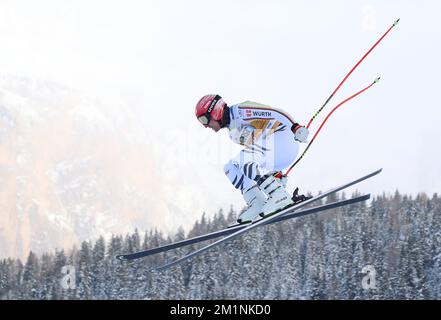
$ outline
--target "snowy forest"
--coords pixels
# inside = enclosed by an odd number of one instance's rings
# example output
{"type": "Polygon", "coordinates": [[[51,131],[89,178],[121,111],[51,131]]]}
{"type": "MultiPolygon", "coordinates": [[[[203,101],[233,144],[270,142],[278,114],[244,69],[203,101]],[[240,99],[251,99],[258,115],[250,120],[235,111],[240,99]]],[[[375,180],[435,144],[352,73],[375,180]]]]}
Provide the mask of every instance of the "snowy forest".
{"type": "MultiPolygon", "coordinates": [[[[0,261],[0,299],[441,299],[441,200],[436,193],[431,198],[422,193],[414,197],[402,195],[398,191],[392,196],[377,196],[366,203],[359,203],[258,228],[232,241],[228,242],[182,264],[160,273],[150,272],[151,268],[178,257],[205,244],[193,245],[150,257],[133,263],[121,262],[113,258],[116,254],[130,252],[159,245],[223,228],[235,221],[237,213],[233,211],[203,214],[187,234],[182,229],[173,235],[166,235],[158,231],[135,232],[124,236],[114,235],[108,239],[101,237],[95,242],[82,242],[77,249],[59,250],[39,256],[31,252],[25,262],[15,259],[4,259],[0,261]],[[375,268],[375,287],[365,288],[362,284],[366,265],[375,268]],[[69,274],[66,266],[71,266],[69,274]]],[[[345,198],[343,193],[326,199],[323,203],[345,198]]]]}

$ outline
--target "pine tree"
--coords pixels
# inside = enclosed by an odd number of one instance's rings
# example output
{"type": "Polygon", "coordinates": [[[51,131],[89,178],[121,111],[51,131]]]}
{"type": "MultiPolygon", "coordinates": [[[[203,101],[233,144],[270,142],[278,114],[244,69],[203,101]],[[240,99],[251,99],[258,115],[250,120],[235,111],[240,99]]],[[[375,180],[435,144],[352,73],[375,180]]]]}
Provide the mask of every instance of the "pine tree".
{"type": "Polygon", "coordinates": [[[0,299],[8,299],[13,298],[13,290],[15,290],[18,282],[17,268],[18,262],[10,258],[0,261],[0,299]]]}
{"type": "Polygon", "coordinates": [[[22,290],[23,298],[28,299],[39,299],[39,288],[38,288],[40,273],[40,269],[38,257],[31,251],[28,256],[28,258],[24,268],[22,286],[22,290]]]}
{"type": "Polygon", "coordinates": [[[53,272],[52,268],[53,268],[54,261],[53,260],[53,256],[48,254],[44,254],[41,259],[41,267],[40,290],[41,290],[39,293],[40,299],[49,300],[52,298],[53,272]]]}
{"type": "Polygon", "coordinates": [[[76,289],[77,298],[82,299],[89,300],[93,298],[93,291],[94,275],[92,271],[93,259],[90,242],[83,241],[79,253],[79,257],[77,273],[77,291],[76,289]]]}
{"type": "Polygon", "coordinates": [[[95,243],[93,247],[92,254],[92,264],[90,268],[92,279],[92,290],[94,299],[102,300],[107,298],[105,288],[107,263],[108,261],[106,258],[106,250],[105,239],[101,236],[95,243]]]}
{"type": "Polygon", "coordinates": [[[51,282],[51,299],[58,300],[62,300],[67,298],[67,291],[70,289],[64,289],[61,283],[62,279],[65,274],[62,273],[63,267],[66,267],[68,263],[66,262],[68,261],[66,256],[64,250],[60,250],[55,252],[53,267],[51,272],[53,279],[51,282]]]}
{"type": "Polygon", "coordinates": [[[109,265],[108,272],[106,275],[106,295],[111,299],[128,299],[128,293],[130,289],[125,286],[126,281],[128,272],[128,264],[123,264],[115,259],[114,258],[117,254],[121,254],[123,252],[124,244],[122,237],[113,235],[110,240],[109,247],[108,245],[109,265]]]}
{"type": "Polygon", "coordinates": [[[288,223],[282,227],[284,227],[288,230],[276,239],[277,243],[286,245],[280,246],[279,253],[274,262],[274,269],[270,274],[269,285],[265,299],[300,299],[302,295],[300,292],[302,274],[301,273],[301,256],[300,252],[301,242],[301,235],[299,234],[301,226],[296,223],[288,223]]]}

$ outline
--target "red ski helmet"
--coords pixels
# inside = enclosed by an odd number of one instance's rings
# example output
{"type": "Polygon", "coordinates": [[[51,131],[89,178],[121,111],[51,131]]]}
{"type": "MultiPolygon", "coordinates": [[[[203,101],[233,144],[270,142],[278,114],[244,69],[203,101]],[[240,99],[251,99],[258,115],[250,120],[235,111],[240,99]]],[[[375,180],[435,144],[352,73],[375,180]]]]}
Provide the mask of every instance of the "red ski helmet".
{"type": "Polygon", "coordinates": [[[212,119],[219,121],[222,119],[223,111],[226,106],[226,104],[223,100],[221,96],[217,95],[204,95],[199,101],[196,106],[195,113],[197,118],[202,124],[206,126],[210,121],[212,119]]]}

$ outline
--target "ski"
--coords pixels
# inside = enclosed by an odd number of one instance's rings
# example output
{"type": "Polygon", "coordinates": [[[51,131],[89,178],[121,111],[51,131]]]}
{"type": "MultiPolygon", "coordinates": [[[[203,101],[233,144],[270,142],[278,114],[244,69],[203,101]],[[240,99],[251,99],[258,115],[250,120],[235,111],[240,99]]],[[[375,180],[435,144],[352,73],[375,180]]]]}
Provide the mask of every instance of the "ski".
{"type": "MultiPolygon", "coordinates": [[[[116,259],[123,261],[131,261],[174,249],[193,244],[209,240],[228,235],[246,227],[250,224],[236,224],[223,229],[177,242],[129,254],[116,255],[116,259]]],[[[307,215],[314,213],[325,212],[328,210],[368,200],[370,196],[369,194],[351,198],[353,199],[342,200],[306,209],[300,211],[290,212],[273,220],[268,220],[264,225],[278,222],[307,215]]]]}
{"type": "Polygon", "coordinates": [[[246,227],[239,230],[235,230],[235,232],[225,237],[197,250],[186,255],[178,259],[156,268],[155,271],[162,271],[180,263],[193,257],[203,252],[221,244],[229,240],[245,233],[257,227],[275,219],[287,213],[301,208],[307,205],[325,197],[335,193],[348,187],[356,184],[380,173],[382,170],[382,168],[367,175],[335,188],[314,197],[299,204],[293,206],[287,209],[281,211],[265,219],[258,220],[257,222],[247,225],[246,227]]]}

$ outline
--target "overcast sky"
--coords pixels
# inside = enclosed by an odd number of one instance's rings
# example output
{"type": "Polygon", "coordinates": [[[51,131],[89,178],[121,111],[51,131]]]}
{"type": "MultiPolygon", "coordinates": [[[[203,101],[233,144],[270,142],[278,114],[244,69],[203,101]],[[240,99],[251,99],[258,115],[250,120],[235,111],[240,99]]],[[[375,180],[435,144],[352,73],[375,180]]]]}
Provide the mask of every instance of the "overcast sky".
{"type": "Polygon", "coordinates": [[[87,92],[92,95],[123,100],[135,110],[145,125],[161,163],[159,168],[145,168],[163,172],[164,193],[176,191],[177,197],[169,196],[170,201],[189,210],[194,210],[194,216],[187,216],[189,222],[203,210],[212,211],[211,206],[227,208],[232,202],[237,208],[243,204],[240,195],[223,175],[223,164],[241,149],[231,144],[225,131],[217,134],[200,126],[194,117],[194,105],[206,93],[219,93],[230,104],[251,100],[284,109],[300,122],[305,123],[327,98],[350,69],[397,18],[401,18],[400,23],[371,54],[347,81],[311,128],[313,133],[324,116],[340,101],[368,84],[377,76],[383,76],[380,83],[334,113],[305,157],[291,175],[290,188],[299,185],[303,191],[324,190],[381,167],[385,169],[381,176],[359,186],[359,190],[376,194],[394,192],[396,188],[405,193],[441,192],[440,143],[441,100],[438,95],[440,84],[441,28],[438,21],[441,8],[439,1],[259,1],[255,0],[189,1],[42,1],[0,0],[0,72],[56,81],[87,92]],[[200,197],[195,208],[194,196],[200,197]]]}

